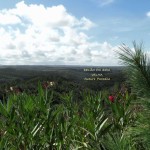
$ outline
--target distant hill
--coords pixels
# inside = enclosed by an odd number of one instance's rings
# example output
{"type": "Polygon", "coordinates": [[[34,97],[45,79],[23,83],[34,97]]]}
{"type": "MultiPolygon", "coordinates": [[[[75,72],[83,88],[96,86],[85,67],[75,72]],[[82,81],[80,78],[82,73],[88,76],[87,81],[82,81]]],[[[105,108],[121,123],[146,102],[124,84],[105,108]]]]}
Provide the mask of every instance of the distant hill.
{"type": "Polygon", "coordinates": [[[114,67],[110,67],[106,66],[107,67],[101,66],[63,66],[59,65],[55,66],[33,66],[35,65],[24,66],[18,65],[20,66],[0,66],[0,82],[1,86],[0,87],[6,85],[4,84],[8,84],[10,85],[15,83],[18,84],[30,83],[35,82],[38,80],[54,80],[56,81],[61,80],[65,80],[69,82],[73,82],[84,86],[93,90],[100,90],[103,88],[108,88],[112,86],[116,83],[120,83],[125,81],[125,77],[122,71],[125,67],[117,67],[119,66],[114,67]],[[105,77],[111,78],[110,79],[109,81],[88,81],[83,79],[86,78],[91,78],[93,73],[101,75],[99,74],[102,74],[104,78],[105,77]],[[83,70],[88,68],[100,68],[104,69],[105,68],[109,68],[110,70],[109,72],[105,72],[97,71],[99,72],[89,71],[85,71],[83,70]]]}

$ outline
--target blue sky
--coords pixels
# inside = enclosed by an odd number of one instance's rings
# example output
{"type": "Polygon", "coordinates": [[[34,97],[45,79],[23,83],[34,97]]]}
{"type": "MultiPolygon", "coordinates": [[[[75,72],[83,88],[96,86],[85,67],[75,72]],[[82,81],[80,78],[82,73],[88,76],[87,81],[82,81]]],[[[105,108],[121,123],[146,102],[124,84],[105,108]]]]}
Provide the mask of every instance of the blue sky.
{"type": "Polygon", "coordinates": [[[145,51],[150,51],[150,1],[146,0],[139,1],[135,0],[62,0],[27,0],[23,1],[15,0],[6,0],[4,1],[0,1],[0,40],[2,41],[0,45],[1,50],[0,64],[17,64],[21,65],[26,64],[38,64],[53,65],[57,64],[68,65],[118,65],[118,61],[114,52],[120,44],[124,43],[132,47],[132,41],[143,42],[144,44],[145,51]]]}

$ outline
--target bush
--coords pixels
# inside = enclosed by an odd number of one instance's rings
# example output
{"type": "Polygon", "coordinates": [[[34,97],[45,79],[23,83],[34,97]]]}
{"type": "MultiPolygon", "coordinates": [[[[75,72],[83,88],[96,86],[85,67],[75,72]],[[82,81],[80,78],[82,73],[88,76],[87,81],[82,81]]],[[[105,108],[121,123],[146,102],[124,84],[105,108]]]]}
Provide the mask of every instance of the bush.
{"type": "Polygon", "coordinates": [[[107,134],[111,126],[112,125],[108,123],[108,119],[105,115],[103,109],[100,104],[101,104],[101,96],[98,92],[94,97],[92,93],[87,92],[83,93],[84,100],[80,103],[72,100],[72,92],[66,94],[62,94],[61,97],[62,103],[53,105],[53,92],[49,92],[46,88],[44,91],[40,85],[39,86],[37,95],[29,95],[25,93],[16,95],[11,95],[6,103],[0,103],[0,115],[1,119],[0,128],[0,149],[55,149],[62,149],[66,150],[75,149],[100,149],[102,146],[102,141],[103,137],[107,134]]]}

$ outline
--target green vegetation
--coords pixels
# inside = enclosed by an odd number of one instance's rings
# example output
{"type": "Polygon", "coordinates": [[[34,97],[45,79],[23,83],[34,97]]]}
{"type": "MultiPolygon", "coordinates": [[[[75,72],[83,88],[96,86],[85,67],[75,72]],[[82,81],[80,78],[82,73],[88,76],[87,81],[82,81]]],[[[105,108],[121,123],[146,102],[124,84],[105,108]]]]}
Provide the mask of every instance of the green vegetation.
{"type": "Polygon", "coordinates": [[[0,149],[55,149],[69,149],[91,149],[95,150],[100,149],[108,149],[105,147],[109,146],[104,142],[107,140],[107,137],[114,138],[113,132],[122,136],[125,127],[131,122],[133,118],[130,112],[132,109],[128,107],[132,96],[127,93],[125,98],[120,94],[113,104],[106,99],[109,109],[105,112],[102,106],[102,99],[107,95],[105,92],[105,96],[101,93],[95,93],[88,91],[84,91],[82,94],[83,100],[79,102],[72,99],[73,97],[73,92],[66,93],[61,95],[61,102],[58,104],[53,104],[53,92],[50,92],[47,88],[43,90],[39,84],[38,95],[28,95],[24,93],[23,94],[15,95],[10,96],[8,102],[0,104],[1,121],[0,128],[1,137],[0,142],[0,149]],[[120,98],[128,104],[118,106],[120,102],[119,100],[120,98]],[[109,110],[111,114],[107,115],[109,110]]]}
{"type": "Polygon", "coordinates": [[[44,87],[40,82],[38,85],[38,90],[34,93],[25,92],[16,94],[10,93],[7,100],[0,103],[0,149],[9,150],[9,149],[14,150],[20,149],[21,150],[76,150],[150,150],[150,103],[149,99],[150,83],[150,75],[149,64],[146,56],[142,50],[142,46],[134,43],[134,51],[123,44],[118,53],[120,60],[127,65],[125,72],[127,76],[128,82],[117,86],[117,84],[110,90],[93,91],[87,88],[78,87],[78,84],[72,84],[74,83],[67,84],[67,81],[59,81],[59,85],[50,86],[51,84],[44,83],[44,87]],[[74,87],[80,88],[76,92],[74,87]],[[130,89],[127,85],[130,85],[130,89]]]}
{"type": "Polygon", "coordinates": [[[121,48],[120,46],[121,52],[118,52],[119,56],[120,59],[122,63],[127,65],[128,66],[125,73],[127,74],[128,80],[132,88],[132,93],[134,93],[137,97],[137,101],[135,101],[135,103],[137,111],[137,118],[138,118],[135,123],[134,128],[130,128],[130,132],[133,140],[135,143],[137,149],[142,150],[149,150],[150,148],[150,101],[150,63],[147,55],[143,52],[143,48],[142,44],[136,44],[136,42],[133,42],[134,50],[132,50],[128,47],[124,45],[121,48]]]}

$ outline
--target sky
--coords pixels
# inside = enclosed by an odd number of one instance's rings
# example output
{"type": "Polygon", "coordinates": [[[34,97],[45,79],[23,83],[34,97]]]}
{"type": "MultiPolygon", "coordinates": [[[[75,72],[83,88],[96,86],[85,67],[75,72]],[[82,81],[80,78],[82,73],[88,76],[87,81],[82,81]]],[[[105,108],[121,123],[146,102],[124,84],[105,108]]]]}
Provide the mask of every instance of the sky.
{"type": "Polygon", "coordinates": [[[115,66],[120,64],[115,51],[120,49],[117,48],[123,43],[132,48],[133,41],[139,43],[143,42],[145,52],[150,53],[150,1],[148,0],[26,0],[22,1],[18,0],[1,0],[0,3],[0,65],[75,65],[108,66],[115,66]]]}

